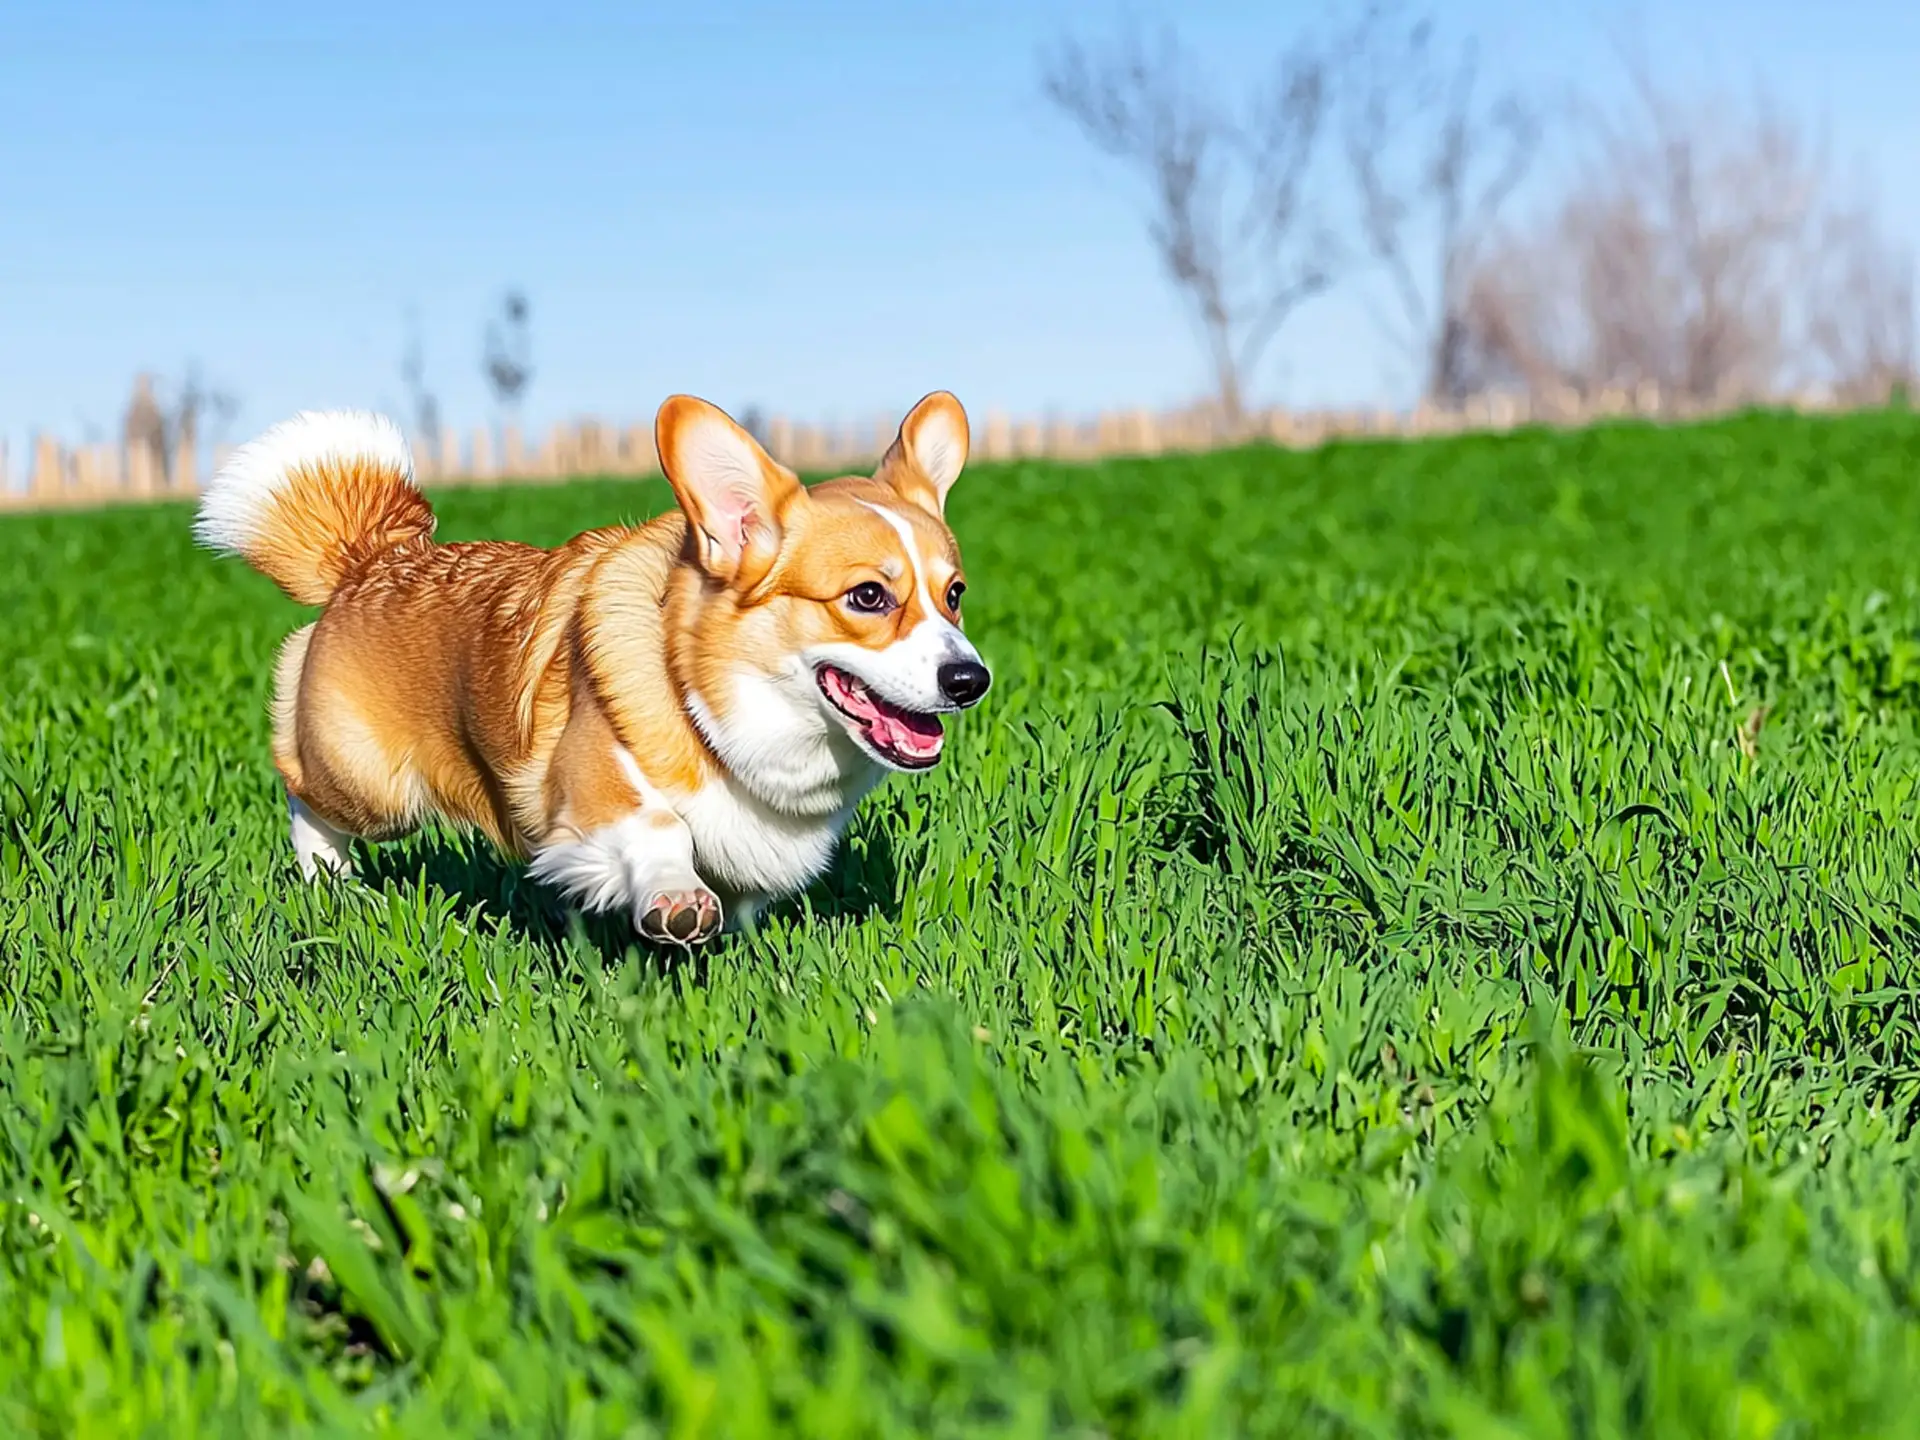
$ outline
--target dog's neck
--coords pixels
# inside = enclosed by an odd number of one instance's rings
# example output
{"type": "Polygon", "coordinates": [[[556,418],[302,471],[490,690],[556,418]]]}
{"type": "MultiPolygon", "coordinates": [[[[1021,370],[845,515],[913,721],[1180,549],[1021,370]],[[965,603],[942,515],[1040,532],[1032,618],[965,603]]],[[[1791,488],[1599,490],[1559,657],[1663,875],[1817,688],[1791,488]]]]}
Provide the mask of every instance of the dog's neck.
{"type": "Polygon", "coordinates": [[[823,819],[848,812],[879,783],[885,773],[825,711],[817,699],[815,682],[804,666],[797,662],[776,675],[736,675],[724,720],[709,699],[676,677],[684,709],[729,780],[767,807],[786,816],[823,819]]]}
{"type": "Polygon", "coordinates": [[[686,553],[683,527],[668,533],[679,551],[679,561],[663,576],[659,600],[662,661],[681,713],[702,741],[720,777],[746,799],[788,818],[825,821],[846,815],[886,774],[827,711],[811,669],[799,657],[788,657],[771,671],[741,665],[719,676],[699,663],[701,652],[692,628],[699,591],[710,583],[693,567],[686,553]]]}

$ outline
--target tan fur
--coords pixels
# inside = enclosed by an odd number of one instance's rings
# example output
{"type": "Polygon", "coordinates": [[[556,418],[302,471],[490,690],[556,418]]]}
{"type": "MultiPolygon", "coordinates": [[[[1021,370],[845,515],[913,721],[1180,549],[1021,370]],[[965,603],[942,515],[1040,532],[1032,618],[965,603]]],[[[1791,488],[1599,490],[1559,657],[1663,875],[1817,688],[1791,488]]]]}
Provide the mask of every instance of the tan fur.
{"type": "MultiPolygon", "coordinates": [[[[779,677],[782,658],[830,644],[883,653],[931,616],[958,626],[946,595],[960,573],[959,551],[939,512],[946,494],[915,467],[908,425],[874,478],[846,477],[806,489],[709,405],[678,396],[662,406],[655,433],[682,508],[643,525],[589,531],[552,550],[505,542],[435,544],[428,503],[398,474],[349,457],[291,472],[243,555],[296,598],[326,606],[317,621],[288,637],[276,662],[272,758],[290,794],[337,831],[374,840],[399,837],[432,815],[479,830],[507,854],[527,859],[553,846],[677,826],[721,803],[766,809],[775,836],[789,801],[746,796],[702,724],[741,721],[741,677],[779,677]],[[899,603],[883,615],[853,613],[844,597],[867,579],[883,584],[899,603]],[[708,482],[713,448],[753,458],[736,487],[708,482]]],[[[837,828],[871,778],[849,762],[846,797],[829,784],[817,822],[837,828]]],[[[951,396],[935,395],[915,410],[934,414],[964,449],[965,417],[951,396]]],[[[698,889],[692,879],[664,887],[666,899],[698,889]]],[[[854,742],[828,735],[836,755],[854,742]]]]}
{"type": "Polygon", "coordinates": [[[294,696],[282,696],[277,711],[293,716],[292,735],[277,735],[276,752],[294,758],[280,769],[290,791],[341,830],[375,839],[406,833],[430,812],[479,829],[505,851],[522,856],[551,828],[540,796],[546,762],[573,708],[569,659],[559,645],[592,565],[617,543],[646,544],[644,530],[626,536],[592,531],[553,551],[496,542],[453,545],[409,544],[376,556],[346,578],[311,631],[294,696]]]}
{"type": "Polygon", "coordinates": [[[249,564],[276,581],[297,603],[325,605],[346,577],[375,557],[397,547],[427,543],[437,522],[425,498],[396,472],[367,462],[329,459],[308,464],[292,475],[285,491],[274,498],[259,542],[245,554],[249,564]]]}
{"type": "Polygon", "coordinates": [[[297,720],[298,688],[313,627],[309,625],[292,632],[282,644],[276,657],[273,694],[270,704],[273,756],[276,767],[291,787],[297,784],[301,773],[295,735],[297,720]]]}

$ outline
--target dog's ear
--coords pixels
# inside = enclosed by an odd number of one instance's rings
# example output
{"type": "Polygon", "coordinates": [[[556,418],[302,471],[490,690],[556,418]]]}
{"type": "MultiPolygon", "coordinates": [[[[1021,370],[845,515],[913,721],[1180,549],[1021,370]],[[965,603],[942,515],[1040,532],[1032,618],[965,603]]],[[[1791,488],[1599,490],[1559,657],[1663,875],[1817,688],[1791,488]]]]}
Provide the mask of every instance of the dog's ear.
{"type": "Polygon", "coordinates": [[[673,395],[660,405],[655,424],[656,445],[663,471],[687,519],[695,560],[714,579],[747,588],[765,575],[779,551],[786,508],[804,492],[795,475],[772,459],[750,434],[717,407],[689,395],[673,395]]]}
{"type": "Polygon", "coordinates": [[[891,485],[904,498],[938,516],[943,516],[947,494],[967,461],[970,442],[968,420],[960,402],[948,391],[935,391],[917,403],[903,421],[896,438],[881,461],[874,477],[891,485]]]}

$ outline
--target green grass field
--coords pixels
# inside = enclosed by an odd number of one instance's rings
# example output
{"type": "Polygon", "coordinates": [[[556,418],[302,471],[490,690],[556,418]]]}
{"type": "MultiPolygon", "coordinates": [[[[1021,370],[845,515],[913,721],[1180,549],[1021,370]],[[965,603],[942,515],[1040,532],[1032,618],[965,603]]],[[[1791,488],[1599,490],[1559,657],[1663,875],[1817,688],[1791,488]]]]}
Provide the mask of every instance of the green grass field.
{"type": "MultiPolygon", "coordinates": [[[[968,626],[999,678],[931,778],[892,781],[867,804],[832,880],[753,936],[676,966],[634,951],[617,927],[579,927],[468,841],[437,834],[361,854],[361,884],[307,889],[297,881],[265,738],[269,657],[301,614],[255,574],[191,549],[184,506],[0,520],[0,1429],[10,1434],[1823,1436],[1920,1433],[1920,805],[1920,418],[1755,418],[1666,433],[1640,428],[1109,464],[978,466],[956,490],[953,519],[969,562],[968,626]]],[[[666,504],[661,486],[598,483],[442,494],[442,537],[559,538],[666,504]]]]}

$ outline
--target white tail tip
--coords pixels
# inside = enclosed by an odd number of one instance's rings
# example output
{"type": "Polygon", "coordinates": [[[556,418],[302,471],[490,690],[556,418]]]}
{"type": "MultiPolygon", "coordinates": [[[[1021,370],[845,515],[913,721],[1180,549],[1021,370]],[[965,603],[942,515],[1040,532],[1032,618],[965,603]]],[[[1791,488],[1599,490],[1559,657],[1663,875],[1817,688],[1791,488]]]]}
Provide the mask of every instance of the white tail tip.
{"type": "Polygon", "coordinates": [[[194,538],[208,549],[242,555],[258,537],[272,498],[286,486],[293,472],[351,460],[372,461],[381,471],[398,474],[409,486],[416,483],[412,456],[402,431],[390,418],[370,411],[299,412],[234,451],[215,475],[203,494],[193,525],[194,538]]]}

